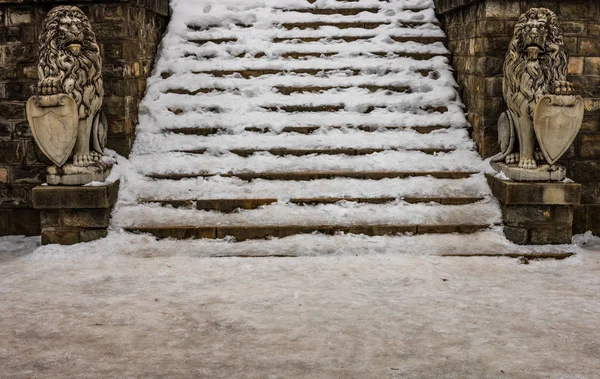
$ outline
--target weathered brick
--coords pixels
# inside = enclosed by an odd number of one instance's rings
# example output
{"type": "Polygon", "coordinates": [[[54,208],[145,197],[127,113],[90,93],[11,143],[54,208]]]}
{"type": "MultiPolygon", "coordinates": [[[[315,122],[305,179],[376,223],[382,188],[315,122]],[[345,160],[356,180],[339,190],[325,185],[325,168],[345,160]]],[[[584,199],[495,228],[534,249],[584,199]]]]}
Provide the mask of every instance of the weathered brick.
{"type": "Polygon", "coordinates": [[[9,119],[26,119],[25,107],[24,103],[20,102],[12,102],[2,101],[0,104],[0,114],[2,118],[9,119]]]}
{"type": "Polygon", "coordinates": [[[545,227],[533,228],[529,229],[529,243],[534,244],[567,244],[571,243],[572,235],[572,226],[563,226],[561,227],[555,226],[553,227],[545,227]]]}
{"type": "Polygon", "coordinates": [[[40,213],[40,223],[42,228],[44,229],[49,228],[60,227],[60,211],[54,210],[46,210],[41,212],[40,213]]]}
{"type": "Polygon", "coordinates": [[[1,209],[0,210],[0,236],[6,236],[11,234],[10,226],[11,222],[10,223],[11,210],[1,209]]]}
{"type": "Polygon", "coordinates": [[[6,63],[7,65],[23,63],[32,63],[36,61],[37,55],[37,47],[33,44],[18,44],[14,45],[5,45],[3,49],[4,51],[6,63]]]}
{"type": "Polygon", "coordinates": [[[9,182],[10,176],[9,172],[7,167],[0,167],[0,184],[5,184],[9,182]]]}
{"type": "Polygon", "coordinates": [[[95,209],[85,209],[63,210],[60,211],[60,225],[67,227],[98,228],[104,228],[108,227],[110,216],[110,208],[97,208],[95,209]]]}
{"type": "Polygon", "coordinates": [[[587,204],[600,204],[600,182],[582,182],[582,203],[587,204]]]}
{"type": "Polygon", "coordinates": [[[22,121],[24,122],[18,122],[15,124],[14,131],[14,137],[17,138],[23,139],[24,138],[33,138],[32,134],[31,129],[27,121],[22,121]]]}
{"type": "Polygon", "coordinates": [[[584,71],[584,58],[580,57],[570,57],[569,61],[568,70],[568,74],[571,75],[582,75],[584,71]]]}
{"type": "Polygon", "coordinates": [[[546,224],[552,221],[552,206],[541,206],[543,205],[529,206],[506,205],[502,207],[503,213],[503,218],[506,224],[510,226],[528,226],[534,224],[546,224]]]}
{"type": "Polygon", "coordinates": [[[559,19],[564,20],[578,20],[593,19],[595,16],[594,12],[590,12],[590,2],[586,1],[564,1],[559,4],[558,9],[558,14],[559,19]]]}
{"type": "Polygon", "coordinates": [[[30,209],[14,209],[10,212],[12,213],[11,217],[10,234],[17,235],[23,235],[28,236],[39,235],[41,231],[40,224],[40,212],[36,210],[30,209]]]}
{"type": "Polygon", "coordinates": [[[8,122],[4,122],[0,121],[0,139],[4,140],[8,140],[12,138],[13,129],[12,124],[8,122]]]}
{"type": "Polygon", "coordinates": [[[26,150],[26,146],[24,141],[0,141],[0,164],[21,164],[25,156],[26,150]]]}
{"type": "Polygon", "coordinates": [[[584,134],[580,136],[579,145],[579,156],[583,158],[600,158],[600,134],[584,134]]]}
{"type": "Polygon", "coordinates": [[[508,226],[503,227],[504,234],[508,240],[516,244],[522,245],[527,244],[528,240],[528,230],[525,228],[514,227],[508,226]]]}
{"type": "Polygon", "coordinates": [[[509,2],[502,0],[489,0],[485,2],[485,18],[508,19],[513,19],[518,18],[521,13],[520,11],[519,2],[509,2]]]}
{"type": "Polygon", "coordinates": [[[9,11],[7,19],[9,25],[13,26],[18,25],[25,25],[33,23],[33,17],[32,13],[31,8],[9,8],[9,11]]]}
{"type": "Polygon", "coordinates": [[[46,228],[42,230],[41,239],[42,245],[56,244],[65,245],[71,245],[76,244],[81,242],[80,229],[52,228],[46,228]]]}
{"type": "Polygon", "coordinates": [[[600,40],[595,39],[579,38],[579,54],[583,56],[592,57],[596,57],[600,56],[600,40]]]}
{"type": "Polygon", "coordinates": [[[583,72],[585,75],[589,75],[600,76],[600,57],[585,57],[584,60],[583,68],[583,72]]]}
{"type": "Polygon", "coordinates": [[[570,162],[570,171],[573,180],[578,181],[600,181],[600,160],[579,160],[570,162]]]}
{"type": "Polygon", "coordinates": [[[585,22],[578,22],[572,21],[574,22],[561,22],[561,27],[563,31],[564,35],[585,35],[587,32],[587,23],[585,22]]]}
{"type": "Polygon", "coordinates": [[[108,231],[105,229],[83,229],[85,230],[81,230],[80,234],[81,242],[88,242],[104,238],[108,235],[108,231]]]}

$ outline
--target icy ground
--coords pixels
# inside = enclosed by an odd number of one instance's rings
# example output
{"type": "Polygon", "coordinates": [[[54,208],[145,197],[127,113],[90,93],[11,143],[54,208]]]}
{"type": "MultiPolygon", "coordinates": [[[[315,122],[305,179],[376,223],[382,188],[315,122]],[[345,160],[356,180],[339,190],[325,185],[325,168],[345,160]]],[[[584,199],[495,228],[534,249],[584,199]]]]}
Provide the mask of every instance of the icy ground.
{"type": "MultiPolygon", "coordinates": [[[[600,238],[587,235],[576,237],[575,257],[560,261],[531,261],[527,266],[509,258],[462,258],[403,253],[402,247],[383,253],[285,258],[200,258],[206,245],[176,241],[151,242],[150,237],[113,234],[106,240],[69,247],[49,246],[37,249],[38,238],[0,238],[0,378],[133,377],[158,378],[598,378],[600,370],[600,238]]],[[[489,246],[502,249],[499,239],[489,246]]]]}

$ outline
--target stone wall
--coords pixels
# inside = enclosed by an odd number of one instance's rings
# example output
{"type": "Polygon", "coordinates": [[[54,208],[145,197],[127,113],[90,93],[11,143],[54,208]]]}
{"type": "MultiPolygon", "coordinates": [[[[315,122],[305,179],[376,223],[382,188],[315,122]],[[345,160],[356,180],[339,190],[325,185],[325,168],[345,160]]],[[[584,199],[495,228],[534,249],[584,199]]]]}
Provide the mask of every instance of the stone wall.
{"type": "Polygon", "coordinates": [[[506,108],[502,95],[502,74],[504,57],[516,23],[520,15],[532,7],[547,7],[557,13],[564,30],[565,42],[570,54],[569,71],[569,80],[575,83],[577,91],[586,99],[586,112],[583,127],[572,149],[562,161],[568,168],[568,176],[582,185],[582,204],[575,212],[575,232],[580,233],[590,229],[600,235],[600,1],[591,0],[435,0],[438,14],[448,36],[448,46],[453,55],[452,62],[460,88],[461,96],[467,107],[469,120],[473,127],[473,136],[483,157],[490,157],[499,151],[496,125],[498,117],[506,108]]]}
{"type": "Polygon", "coordinates": [[[104,108],[109,124],[108,147],[125,156],[129,154],[133,142],[137,121],[138,105],[142,98],[160,40],[166,26],[169,13],[168,0],[74,1],[40,1],[26,0],[14,1],[0,0],[0,235],[13,234],[35,235],[40,233],[39,212],[32,209],[31,189],[45,181],[45,168],[49,163],[34,142],[26,119],[25,102],[33,92],[37,81],[36,59],[38,38],[43,20],[52,7],[64,4],[76,5],[84,11],[91,23],[101,49],[105,92],[104,108]]]}

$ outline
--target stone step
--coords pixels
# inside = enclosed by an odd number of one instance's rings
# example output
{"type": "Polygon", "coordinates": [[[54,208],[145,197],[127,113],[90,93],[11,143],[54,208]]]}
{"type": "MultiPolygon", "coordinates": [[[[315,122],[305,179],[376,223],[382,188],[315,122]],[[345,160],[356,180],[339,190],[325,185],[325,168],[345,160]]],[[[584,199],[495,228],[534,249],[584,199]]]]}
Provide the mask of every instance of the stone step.
{"type": "MultiPolygon", "coordinates": [[[[425,61],[437,57],[444,57],[449,59],[451,55],[449,54],[411,52],[387,50],[385,51],[365,51],[353,56],[361,56],[370,55],[380,57],[387,57],[408,58],[420,61],[425,61]]],[[[306,52],[290,51],[280,55],[281,58],[286,59],[298,59],[328,57],[334,57],[341,54],[345,56],[347,53],[340,51],[318,52],[306,52]]],[[[235,58],[247,58],[249,54],[252,58],[259,59],[267,55],[263,52],[258,52],[251,50],[247,51],[239,51],[234,54],[231,52],[231,56],[235,58]]],[[[212,53],[201,54],[195,53],[188,53],[184,55],[185,58],[194,57],[204,59],[215,59],[216,55],[212,53]]]]}
{"type": "MultiPolygon", "coordinates": [[[[318,21],[314,22],[304,22],[282,23],[283,27],[288,30],[297,29],[303,30],[308,29],[318,29],[321,27],[335,27],[339,29],[375,29],[381,26],[389,26],[393,23],[383,21],[367,22],[363,22],[357,21],[353,22],[349,21],[347,22],[325,21],[318,21]]],[[[397,23],[398,27],[405,27],[412,28],[430,24],[439,25],[439,22],[407,21],[398,21],[397,23]]]]}
{"type": "MultiPolygon", "coordinates": [[[[281,111],[289,113],[306,112],[336,112],[344,110],[346,106],[343,104],[332,105],[309,106],[307,105],[293,105],[271,106],[262,106],[261,108],[272,112],[276,112],[281,111]]],[[[444,106],[439,106],[425,105],[418,108],[418,109],[429,112],[435,112],[444,113],[448,112],[448,108],[444,106]]],[[[376,109],[380,108],[384,108],[387,106],[369,106],[364,113],[369,113],[376,109]]]]}
{"type": "MultiPolygon", "coordinates": [[[[246,199],[242,198],[235,199],[194,199],[172,200],[143,199],[139,202],[146,203],[154,203],[164,205],[168,205],[175,208],[194,208],[205,211],[216,211],[226,213],[230,213],[239,209],[248,210],[256,209],[262,206],[278,203],[278,199],[272,198],[255,199],[251,198],[246,199]]],[[[290,203],[300,205],[334,204],[342,201],[359,203],[380,204],[384,204],[394,202],[398,200],[413,204],[420,203],[429,203],[433,202],[443,205],[458,205],[473,204],[484,199],[481,197],[451,197],[447,198],[435,197],[401,197],[357,198],[341,197],[335,198],[328,197],[324,198],[293,198],[289,200],[290,203]]]]}
{"type": "MultiPolygon", "coordinates": [[[[406,6],[403,10],[408,11],[413,11],[415,12],[424,10],[429,9],[431,9],[431,7],[425,4],[419,5],[420,4],[406,6]]],[[[361,1],[359,0],[334,0],[338,3],[344,4],[345,3],[355,3],[361,1]]],[[[391,0],[377,0],[381,3],[390,3],[391,0]]],[[[307,0],[308,3],[313,4],[318,0],[307,0]]]]}
{"type": "Polygon", "coordinates": [[[298,93],[309,92],[313,93],[318,92],[323,92],[336,89],[360,88],[369,90],[370,92],[385,91],[393,92],[398,93],[413,93],[411,87],[407,86],[378,85],[363,85],[353,86],[350,85],[346,86],[325,86],[299,87],[283,86],[279,86],[273,87],[280,93],[286,95],[290,95],[294,93],[298,93]]]}
{"type": "MultiPolygon", "coordinates": [[[[244,157],[248,157],[257,153],[268,153],[277,156],[285,156],[289,155],[296,156],[303,156],[316,154],[327,155],[336,155],[340,154],[349,155],[367,155],[382,152],[389,150],[408,151],[414,151],[429,154],[447,153],[453,151],[453,149],[435,148],[423,148],[407,149],[390,147],[392,148],[382,148],[326,148],[300,149],[278,148],[271,148],[267,150],[253,149],[227,149],[228,152],[244,157]]],[[[200,149],[186,150],[171,150],[174,152],[182,152],[190,154],[203,154],[211,150],[204,148],[200,149]]]]}
{"type": "Polygon", "coordinates": [[[356,7],[352,8],[343,8],[286,8],[281,10],[288,12],[309,13],[319,15],[337,15],[352,16],[357,15],[364,12],[371,13],[378,13],[381,9],[377,7],[368,7],[360,8],[356,7]]]}
{"type": "MultiPolygon", "coordinates": [[[[437,130],[441,130],[450,128],[449,126],[439,125],[430,125],[428,126],[387,126],[383,127],[373,126],[344,127],[340,126],[335,126],[325,127],[325,129],[334,129],[353,128],[367,132],[373,132],[381,130],[389,130],[410,129],[422,134],[427,134],[437,130]]],[[[225,127],[193,127],[189,128],[178,128],[164,129],[164,132],[171,133],[176,133],[188,135],[195,135],[204,136],[216,134],[226,134],[229,132],[229,128],[225,127]]],[[[319,126],[292,126],[283,128],[282,133],[289,133],[310,134],[323,128],[319,126]]],[[[267,133],[271,133],[275,130],[265,127],[246,127],[244,130],[248,132],[267,133]]]]}
{"type": "MultiPolygon", "coordinates": [[[[304,37],[279,37],[273,38],[273,42],[280,43],[290,41],[300,41],[305,43],[318,42],[324,39],[331,41],[336,41],[353,42],[361,40],[367,40],[376,37],[376,35],[363,35],[353,36],[349,35],[347,36],[332,36],[304,37]]],[[[403,43],[408,42],[414,42],[424,44],[432,44],[438,42],[446,42],[446,37],[409,36],[390,36],[391,39],[397,42],[403,43]]],[[[216,40],[212,41],[208,40],[195,40],[191,42],[201,41],[200,44],[208,42],[220,43],[227,42],[234,42],[232,41],[216,40]]]]}
{"type": "Polygon", "coordinates": [[[354,226],[336,225],[324,225],[318,226],[296,225],[248,226],[241,225],[237,226],[192,226],[188,225],[174,226],[136,226],[123,228],[128,232],[141,233],[147,233],[161,239],[167,238],[184,239],[220,239],[233,236],[238,242],[252,239],[281,238],[299,234],[306,234],[319,233],[330,235],[341,233],[354,234],[361,234],[369,236],[376,236],[395,235],[408,233],[416,235],[421,234],[441,234],[460,233],[469,234],[488,229],[490,225],[463,224],[447,225],[443,224],[433,225],[385,225],[358,225],[354,226]]]}
{"type": "MultiPolygon", "coordinates": [[[[426,53],[397,51],[390,50],[388,51],[365,51],[357,56],[371,55],[381,57],[387,57],[410,58],[416,60],[425,61],[437,57],[445,57],[449,59],[451,55],[449,54],[426,53]]],[[[333,57],[342,54],[346,54],[343,52],[295,52],[293,51],[282,54],[281,57],[285,59],[302,59],[310,57],[333,57]]],[[[245,56],[245,54],[240,54],[235,56],[240,58],[245,56]]],[[[254,57],[258,58],[261,53],[257,53],[254,57]]]]}
{"type": "MultiPolygon", "coordinates": [[[[234,74],[247,79],[259,77],[267,75],[290,74],[305,74],[314,76],[319,75],[329,75],[343,72],[347,72],[353,75],[357,75],[363,72],[363,70],[350,67],[344,67],[346,68],[326,69],[317,68],[313,69],[294,69],[290,70],[276,69],[246,70],[218,70],[194,71],[193,74],[201,74],[210,75],[216,77],[222,77],[232,75],[234,74]]],[[[424,69],[414,71],[425,77],[430,77],[433,79],[437,79],[440,75],[434,70],[424,69]]],[[[169,78],[172,74],[168,72],[162,72],[160,76],[164,79],[169,78]]],[[[395,72],[391,70],[380,71],[380,75],[383,75],[395,72]]]]}
{"type": "Polygon", "coordinates": [[[375,180],[390,178],[405,178],[423,176],[429,176],[441,179],[458,179],[467,178],[477,173],[468,171],[462,172],[451,171],[435,172],[414,172],[378,171],[359,172],[349,171],[345,172],[341,171],[306,171],[302,172],[256,172],[222,173],[218,174],[210,173],[176,173],[152,174],[146,175],[150,178],[160,180],[180,180],[184,179],[205,177],[205,178],[218,176],[223,177],[233,177],[248,181],[257,179],[270,180],[303,181],[307,181],[321,179],[346,178],[366,179],[375,180]]]}
{"type": "MultiPolygon", "coordinates": [[[[413,93],[411,87],[407,86],[379,85],[359,85],[355,86],[347,85],[345,86],[305,86],[301,87],[283,86],[275,86],[276,92],[286,95],[290,95],[294,93],[301,93],[305,92],[314,93],[323,92],[336,89],[360,88],[369,90],[370,92],[385,91],[400,93],[413,93]]],[[[174,88],[166,91],[165,93],[169,93],[181,95],[189,95],[194,96],[200,94],[223,92],[232,89],[216,88],[199,88],[194,91],[180,88],[174,88]]]]}

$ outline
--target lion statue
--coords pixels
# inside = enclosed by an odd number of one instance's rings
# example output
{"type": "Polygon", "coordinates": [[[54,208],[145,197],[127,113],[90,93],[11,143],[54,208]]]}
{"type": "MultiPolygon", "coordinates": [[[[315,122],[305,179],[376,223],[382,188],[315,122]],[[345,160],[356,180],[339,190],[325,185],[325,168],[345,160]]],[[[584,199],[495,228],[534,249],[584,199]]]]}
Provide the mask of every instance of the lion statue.
{"type": "Polygon", "coordinates": [[[72,153],[74,166],[88,166],[102,160],[106,143],[107,127],[106,119],[101,109],[103,98],[102,62],[98,45],[90,24],[85,14],[78,8],[74,6],[59,6],[52,9],[47,15],[44,21],[39,46],[38,81],[38,95],[53,95],[61,93],[67,94],[74,99],[77,106],[79,119],[76,143],[72,153]]]}
{"type": "Polygon", "coordinates": [[[545,8],[533,8],[520,16],[514,30],[514,36],[510,43],[504,64],[503,95],[508,107],[507,111],[502,114],[498,122],[499,141],[501,146],[501,153],[494,157],[492,161],[504,161],[508,164],[518,164],[518,168],[537,169],[537,161],[545,160],[535,136],[533,117],[535,108],[540,98],[546,94],[571,95],[573,91],[572,85],[567,81],[568,57],[556,14],[545,8]]]}

